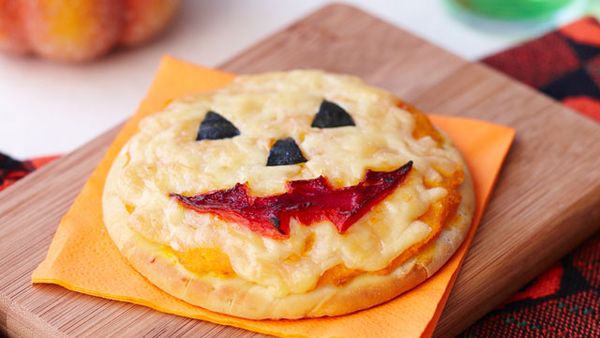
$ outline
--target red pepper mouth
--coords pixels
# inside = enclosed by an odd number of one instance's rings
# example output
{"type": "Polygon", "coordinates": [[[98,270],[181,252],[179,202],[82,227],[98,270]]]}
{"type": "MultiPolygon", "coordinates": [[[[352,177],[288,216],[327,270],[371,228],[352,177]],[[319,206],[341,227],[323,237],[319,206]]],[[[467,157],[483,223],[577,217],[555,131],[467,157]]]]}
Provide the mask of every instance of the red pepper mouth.
{"type": "Polygon", "coordinates": [[[233,188],[209,192],[188,197],[175,193],[169,195],[174,198],[183,206],[200,213],[212,213],[226,220],[236,222],[245,226],[251,230],[265,236],[277,239],[289,238],[291,218],[295,218],[306,226],[319,221],[328,220],[334,224],[339,233],[344,233],[347,229],[397,188],[406,178],[414,163],[410,161],[397,169],[387,172],[368,170],[363,180],[356,185],[339,188],[334,188],[325,177],[321,176],[315,179],[291,181],[287,182],[287,189],[285,193],[263,197],[250,195],[247,183],[238,183],[233,188]]]}

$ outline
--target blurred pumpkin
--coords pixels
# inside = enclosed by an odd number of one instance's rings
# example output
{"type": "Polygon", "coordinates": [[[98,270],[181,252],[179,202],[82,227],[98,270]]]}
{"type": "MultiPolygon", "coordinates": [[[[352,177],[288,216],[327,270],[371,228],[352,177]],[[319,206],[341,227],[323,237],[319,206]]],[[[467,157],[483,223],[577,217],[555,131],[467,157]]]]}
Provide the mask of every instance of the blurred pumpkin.
{"type": "Polygon", "coordinates": [[[179,0],[0,0],[0,49],[15,53],[23,54],[32,53],[51,59],[63,61],[85,61],[101,56],[117,45],[133,46],[145,42],[164,29],[179,7],[179,0]]]}

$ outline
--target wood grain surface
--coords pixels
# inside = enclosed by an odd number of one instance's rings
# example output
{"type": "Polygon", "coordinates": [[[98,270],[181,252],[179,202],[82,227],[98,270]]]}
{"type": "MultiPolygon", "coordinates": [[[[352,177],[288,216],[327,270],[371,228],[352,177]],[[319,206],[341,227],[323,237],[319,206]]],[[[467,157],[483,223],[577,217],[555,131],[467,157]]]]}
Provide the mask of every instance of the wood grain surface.
{"type": "MultiPolygon", "coordinates": [[[[384,87],[429,112],[478,118],[516,127],[517,136],[477,235],[437,328],[436,336],[450,336],[458,333],[507,297],[545,268],[600,228],[600,126],[548,98],[480,64],[469,63],[400,29],[347,5],[331,5],[320,10],[250,48],[223,65],[223,69],[239,73],[247,73],[298,68],[320,68],[328,71],[355,74],[374,85],[384,87]]],[[[251,337],[259,335],[247,331],[165,314],[140,306],[82,295],[53,285],[31,286],[30,274],[44,257],[58,223],[115,135],[118,126],[63,158],[32,174],[0,194],[0,327],[13,336],[206,336],[251,337]]]]}

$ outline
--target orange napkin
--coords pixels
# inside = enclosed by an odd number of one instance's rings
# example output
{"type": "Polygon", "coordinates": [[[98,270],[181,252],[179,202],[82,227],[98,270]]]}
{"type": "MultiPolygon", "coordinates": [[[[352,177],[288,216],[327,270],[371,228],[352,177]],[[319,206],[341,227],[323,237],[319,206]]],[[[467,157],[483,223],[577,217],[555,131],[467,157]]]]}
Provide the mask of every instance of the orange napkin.
{"type": "Polygon", "coordinates": [[[211,312],[176,299],[157,288],[134,270],[122,257],[107,234],[102,221],[101,196],[106,175],[113,160],[119,150],[135,132],[140,119],[163,108],[167,102],[182,95],[219,88],[231,81],[234,75],[185,63],[166,56],[162,61],[154,82],[136,114],[127,122],[59,225],[46,258],[32,274],[33,283],[53,283],[75,291],[110,299],[140,304],[160,311],[279,336],[306,336],[415,337],[430,336],[443,308],[461,262],[472,239],[502,162],[514,137],[514,129],[469,119],[432,116],[434,123],[449,134],[465,156],[474,178],[477,201],[477,212],[473,226],[464,244],[445,266],[431,278],[411,291],[385,304],[349,315],[331,318],[297,320],[263,321],[248,320],[211,312]]]}

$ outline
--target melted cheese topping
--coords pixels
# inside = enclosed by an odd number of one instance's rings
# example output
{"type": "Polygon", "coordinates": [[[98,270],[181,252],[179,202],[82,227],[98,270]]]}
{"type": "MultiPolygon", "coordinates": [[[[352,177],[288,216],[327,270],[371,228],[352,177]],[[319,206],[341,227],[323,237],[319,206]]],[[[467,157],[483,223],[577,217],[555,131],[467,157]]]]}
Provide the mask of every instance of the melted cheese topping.
{"type": "Polygon", "coordinates": [[[149,240],[171,247],[188,270],[205,274],[206,266],[189,258],[193,251],[203,259],[216,256],[221,265],[208,269],[228,275],[231,268],[237,277],[271,288],[278,296],[306,292],[316,287],[325,273],[352,278],[334,271],[382,271],[409,249],[431,238],[440,229],[432,229],[430,218],[440,219],[445,213],[438,207],[449,195],[449,187],[443,179],[462,171],[463,163],[458,153],[431,132],[419,133],[425,123],[420,115],[403,106],[389,93],[369,87],[356,78],[311,71],[295,71],[286,73],[274,73],[237,78],[230,86],[211,94],[190,97],[171,103],[164,111],[144,119],[140,124],[140,130],[120,152],[127,160],[117,185],[119,194],[129,213],[128,225],[149,240]],[[238,183],[248,182],[253,194],[264,196],[284,192],[286,181],[326,176],[335,187],[354,185],[361,181],[367,169],[393,170],[411,160],[414,166],[406,182],[341,235],[328,221],[305,226],[292,219],[290,239],[283,240],[271,239],[210,214],[201,214],[182,207],[167,195],[172,192],[188,195],[229,188],[238,183]],[[210,109],[217,112],[233,123],[242,135],[229,139],[195,141],[199,124],[210,109]],[[270,147],[278,138],[294,137],[307,160],[304,164],[269,167],[265,166],[270,147]],[[325,129],[311,128],[311,122],[324,98],[343,107],[354,119],[356,126],[325,129]],[[209,248],[208,254],[199,250],[209,248]]]}

